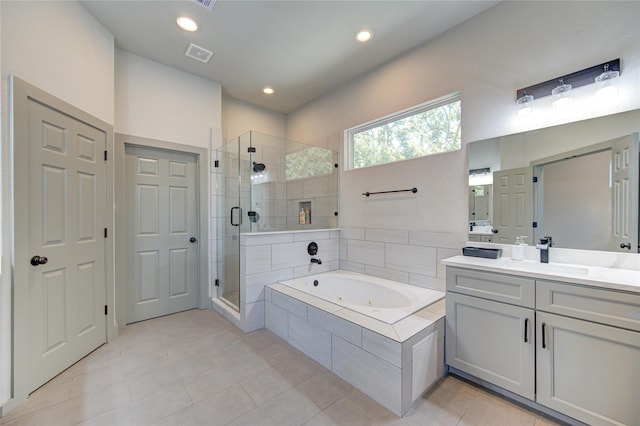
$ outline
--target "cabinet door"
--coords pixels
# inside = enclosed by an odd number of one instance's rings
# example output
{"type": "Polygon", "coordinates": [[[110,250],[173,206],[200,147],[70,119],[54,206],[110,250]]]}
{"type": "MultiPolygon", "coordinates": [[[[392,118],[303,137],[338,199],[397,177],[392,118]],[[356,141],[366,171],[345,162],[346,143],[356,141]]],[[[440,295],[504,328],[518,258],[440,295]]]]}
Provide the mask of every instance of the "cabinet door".
{"type": "Polygon", "coordinates": [[[533,328],[534,310],[486,300],[450,292],[446,294],[446,321],[447,327],[446,358],[448,365],[532,400],[534,399],[534,332],[533,328]]]}
{"type": "Polygon", "coordinates": [[[537,340],[537,402],[574,418],[592,425],[640,425],[640,333],[636,332],[555,315],[538,312],[536,320],[537,340]]]}

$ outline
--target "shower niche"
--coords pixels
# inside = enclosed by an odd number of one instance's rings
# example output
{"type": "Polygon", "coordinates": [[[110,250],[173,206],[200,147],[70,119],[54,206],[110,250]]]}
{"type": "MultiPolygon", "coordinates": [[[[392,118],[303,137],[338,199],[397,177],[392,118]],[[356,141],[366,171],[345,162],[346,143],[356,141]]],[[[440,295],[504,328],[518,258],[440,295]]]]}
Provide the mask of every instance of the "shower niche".
{"type": "Polygon", "coordinates": [[[217,166],[212,174],[216,181],[212,187],[217,188],[216,206],[217,224],[217,275],[218,279],[217,296],[236,311],[240,311],[241,301],[240,270],[241,264],[240,249],[242,234],[337,228],[338,194],[338,183],[337,152],[326,148],[306,144],[257,132],[251,131],[231,140],[215,150],[217,166]]]}

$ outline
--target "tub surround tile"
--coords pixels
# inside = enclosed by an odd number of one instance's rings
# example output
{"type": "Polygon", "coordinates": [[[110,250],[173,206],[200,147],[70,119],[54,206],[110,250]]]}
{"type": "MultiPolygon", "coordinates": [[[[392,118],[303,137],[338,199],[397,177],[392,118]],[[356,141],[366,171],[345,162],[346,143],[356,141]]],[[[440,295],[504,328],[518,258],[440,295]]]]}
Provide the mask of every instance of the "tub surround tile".
{"type": "Polygon", "coordinates": [[[365,265],[359,263],[349,262],[345,260],[341,260],[340,263],[340,270],[344,270],[347,271],[360,273],[365,274],[365,265]]]}
{"type": "Polygon", "coordinates": [[[344,239],[355,240],[365,240],[365,228],[357,228],[350,227],[346,228],[340,228],[340,237],[344,239]]]}
{"type": "Polygon", "coordinates": [[[338,316],[344,319],[352,322],[370,330],[394,340],[399,341],[399,338],[392,325],[384,323],[359,313],[344,308],[334,312],[334,315],[338,316]]]}
{"type": "Polygon", "coordinates": [[[402,374],[401,369],[334,335],[332,353],[333,371],[339,376],[345,379],[399,416],[401,416],[401,384],[402,374]]]}
{"type": "Polygon", "coordinates": [[[284,340],[288,340],[288,312],[285,310],[274,304],[269,301],[265,305],[265,327],[273,332],[284,340]]]}
{"type": "Polygon", "coordinates": [[[405,244],[405,245],[409,243],[409,231],[405,230],[377,229],[366,228],[365,231],[365,240],[369,241],[373,241],[389,243],[405,244]]]}
{"type": "Polygon", "coordinates": [[[362,343],[361,347],[376,356],[392,364],[397,367],[403,367],[402,358],[402,345],[398,345],[398,342],[395,341],[366,329],[362,330],[362,343]]]}
{"type": "Polygon", "coordinates": [[[241,315],[243,318],[244,322],[243,331],[248,332],[253,331],[264,327],[265,321],[265,305],[264,300],[253,303],[245,304],[244,309],[246,310],[241,315]]]}
{"type": "Polygon", "coordinates": [[[437,277],[427,276],[413,273],[409,273],[409,284],[428,289],[446,292],[446,282],[444,278],[439,278],[437,277]]]}
{"type": "Polygon", "coordinates": [[[249,246],[264,245],[277,244],[290,243],[294,242],[294,236],[290,233],[252,233],[250,236],[245,234],[241,234],[240,241],[242,245],[249,246]]]}
{"type": "Polygon", "coordinates": [[[353,240],[348,240],[347,245],[347,261],[373,265],[383,265],[385,260],[384,243],[353,240]]]}
{"type": "Polygon", "coordinates": [[[323,328],[331,333],[340,337],[356,345],[361,346],[363,339],[363,329],[358,325],[338,317],[313,306],[308,306],[308,321],[323,328]]]}
{"type": "Polygon", "coordinates": [[[396,244],[385,244],[385,267],[429,276],[436,276],[437,271],[436,258],[436,249],[431,247],[412,246],[396,244]]]}
{"type": "Polygon", "coordinates": [[[293,234],[294,242],[303,242],[320,241],[335,238],[333,231],[329,230],[323,230],[321,231],[312,231],[297,233],[293,234]]]}
{"type": "Polygon", "coordinates": [[[330,333],[322,328],[292,314],[289,314],[288,323],[289,321],[288,332],[289,338],[288,340],[292,345],[306,354],[329,370],[332,370],[331,354],[332,338],[330,333]]]}
{"type": "Polygon", "coordinates": [[[270,246],[272,263],[270,266],[269,270],[274,269],[280,269],[305,265],[310,264],[310,257],[307,252],[307,242],[294,242],[296,243],[280,244],[275,244],[270,246]]]}
{"type": "MultiPolygon", "coordinates": [[[[270,245],[262,245],[258,246],[244,246],[240,249],[244,252],[242,257],[244,266],[241,263],[241,268],[245,273],[247,275],[268,272],[272,270],[272,253],[270,245]]],[[[283,267],[279,267],[278,269],[283,269],[283,267]]]]}
{"type": "Polygon", "coordinates": [[[321,259],[323,263],[320,265],[310,263],[307,265],[294,268],[294,278],[297,278],[320,273],[333,271],[338,269],[339,264],[338,260],[326,262],[322,257],[321,259]]]}
{"type": "Polygon", "coordinates": [[[301,318],[306,319],[307,317],[307,304],[301,301],[282,293],[278,291],[274,291],[271,296],[271,303],[275,304],[283,309],[296,315],[301,318]]]}
{"type": "Polygon", "coordinates": [[[461,250],[468,238],[468,234],[466,232],[462,233],[449,232],[421,231],[411,230],[409,233],[409,244],[413,245],[434,247],[438,247],[461,250]]]}
{"type": "Polygon", "coordinates": [[[404,271],[395,270],[371,265],[365,265],[364,272],[367,275],[373,276],[390,280],[406,284],[408,284],[409,280],[409,273],[404,271]]]}

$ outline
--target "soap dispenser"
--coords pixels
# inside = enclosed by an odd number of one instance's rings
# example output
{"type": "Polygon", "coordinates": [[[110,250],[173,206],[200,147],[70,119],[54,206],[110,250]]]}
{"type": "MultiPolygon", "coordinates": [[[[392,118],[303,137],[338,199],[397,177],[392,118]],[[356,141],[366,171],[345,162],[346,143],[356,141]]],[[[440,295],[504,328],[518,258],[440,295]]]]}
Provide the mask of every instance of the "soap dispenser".
{"type": "Polygon", "coordinates": [[[512,249],[512,259],[515,260],[524,260],[525,254],[525,247],[528,245],[523,241],[528,237],[524,236],[517,236],[515,240],[515,244],[512,249]]]}

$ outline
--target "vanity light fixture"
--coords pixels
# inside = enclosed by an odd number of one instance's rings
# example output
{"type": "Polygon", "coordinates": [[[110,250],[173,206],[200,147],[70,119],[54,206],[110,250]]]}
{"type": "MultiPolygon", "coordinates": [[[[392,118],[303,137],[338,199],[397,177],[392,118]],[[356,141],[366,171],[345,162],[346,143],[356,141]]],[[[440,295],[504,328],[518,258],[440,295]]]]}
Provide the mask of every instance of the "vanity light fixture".
{"type": "Polygon", "coordinates": [[[603,93],[612,92],[617,94],[617,83],[621,68],[620,65],[620,58],[610,61],[540,83],[520,89],[516,90],[516,101],[519,117],[532,112],[532,109],[526,109],[532,107],[534,99],[539,99],[550,95],[554,98],[553,102],[554,108],[561,108],[568,105],[571,101],[571,91],[579,87],[596,83],[598,86],[598,90],[603,90],[603,93]]]}
{"type": "Polygon", "coordinates": [[[516,100],[516,104],[518,109],[518,117],[525,117],[530,115],[533,113],[534,103],[534,97],[526,93],[526,90],[522,96],[516,100]]]}
{"type": "Polygon", "coordinates": [[[607,101],[613,99],[617,96],[618,90],[619,71],[614,71],[609,69],[609,65],[608,63],[604,65],[604,71],[598,76],[594,80],[598,88],[596,92],[596,95],[599,99],[607,101]]]}
{"type": "Polygon", "coordinates": [[[198,27],[196,23],[191,19],[187,17],[179,17],[176,22],[179,27],[185,31],[189,32],[193,32],[197,31],[198,27]]]}
{"type": "Polygon", "coordinates": [[[554,109],[562,109],[567,107],[572,101],[571,95],[572,85],[565,83],[562,77],[559,81],[559,85],[553,89],[551,93],[553,98],[552,104],[554,109]]]}
{"type": "Polygon", "coordinates": [[[373,31],[368,29],[361,29],[356,32],[354,38],[359,42],[364,43],[370,41],[373,37],[373,31]]]}

